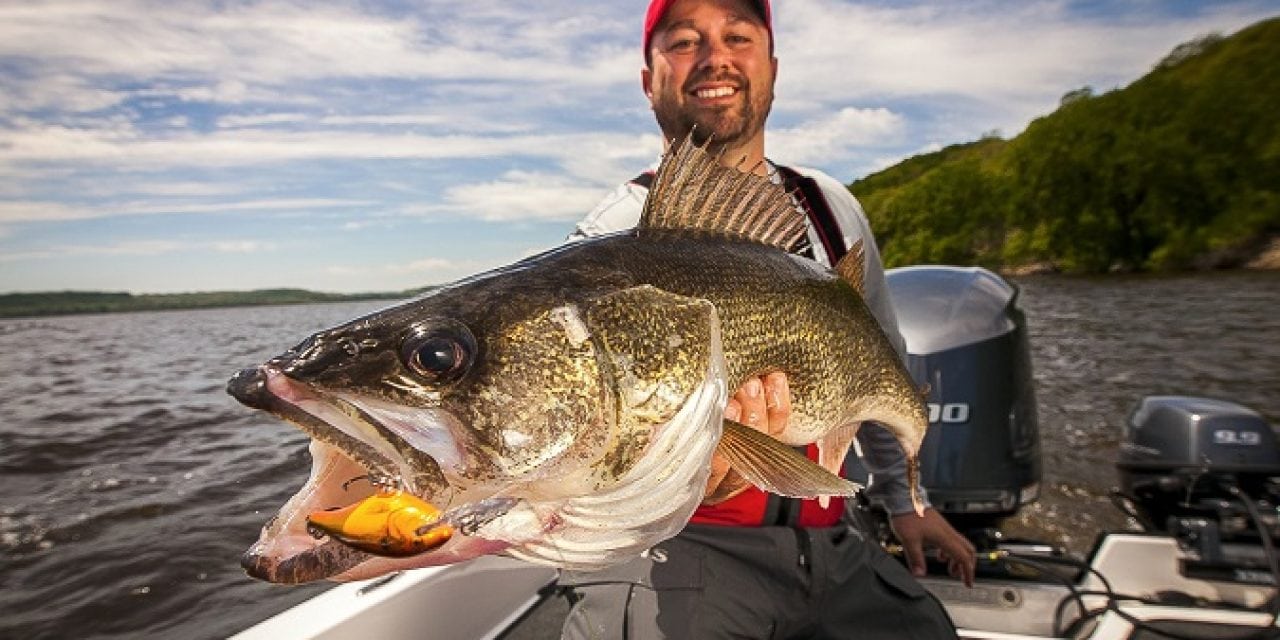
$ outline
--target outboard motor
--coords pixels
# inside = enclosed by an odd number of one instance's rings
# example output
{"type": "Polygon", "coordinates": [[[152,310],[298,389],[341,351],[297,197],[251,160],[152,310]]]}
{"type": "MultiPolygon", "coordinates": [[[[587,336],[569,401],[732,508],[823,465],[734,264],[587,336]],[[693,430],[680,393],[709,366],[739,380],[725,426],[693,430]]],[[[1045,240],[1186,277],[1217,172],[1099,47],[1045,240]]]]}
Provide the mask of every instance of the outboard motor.
{"type": "Polygon", "coordinates": [[[1215,399],[1179,396],[1153,396],[1142,398],[1125,424],[1117,467],[1121,483],[1120,495],[1133,504],[1130,514],[1147,530],[1177,537],[1190,559],[1183,563],[1184,574],[1203,578],[1272,585],[1271,567],[1266,558],[1261,531],[1280,545],[1280,526],[1277,522],[1277,507],[1280,503],[1280,453],[1275,432],[1261,415],[1239,404],[1215,399]]]}
{"type": "MultiPolygon", "coordinates": [[[[886,276],[899,326],[905,340],[907,367],[916,382],[926,389],[930,426],[920,453],[922,479],[934,508],[969,527],[994,526],[996,520],[1014,513],[1022,505],[1038,499],[1041,474],[1040,443],[1025,317],[1017,305],[1017,289],[998,275],[978,267],[916,266],[887,270],[886,276]]],[[[851,463],[848,468],[866,473],[851,463]]]]}

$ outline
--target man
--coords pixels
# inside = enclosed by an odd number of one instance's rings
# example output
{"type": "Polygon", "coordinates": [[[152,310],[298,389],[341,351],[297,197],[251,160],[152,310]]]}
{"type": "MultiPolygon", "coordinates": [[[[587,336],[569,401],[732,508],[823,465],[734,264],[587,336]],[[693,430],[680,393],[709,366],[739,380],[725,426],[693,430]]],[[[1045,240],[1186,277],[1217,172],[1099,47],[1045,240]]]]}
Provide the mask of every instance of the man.
{"type": "MultiPolygon", "coordinates": [[[[564,573],[561,582],[575,602],[563,630],[566,638],[711,638],[718,637],[783,638],[922,638],[955,637],[943,608],[873,542],[845,522],[843,501],[835,500],[825,509],[816,501],[791,501],[769,496],[749,484],[716,457],[704,501],[686,529],[636,561],[595,573],[564,573]]],[[[764,160],[764,125],[772,103],[777,64],[773,49],[770,7],[767,0],[652,0],[645,18],[642,84],[666,141],[680,141],[692,131],[698,143],[710,142],[726,164],[753,168],[762,175],[804,186],[812,221],[815,205],[843,238],[811,227],[808,255],[824,263],[861,239],[865,248],[866,301],[900,352],[904,350],[888,297],[877,248],[860,207],[839,182],[820,173],[808,172],[810,179],[764,160]]],[[[864,425],[858,439],[873,478],[866,494],[886,504],[914,574],[924,575],[924,544],[936,546],[956,577],[971,585],[975,562],[974,548],[930,507],[922,518],[912,511],[902,449],[885,429],[864,425]]],[[[789,396],[784,375],[777,373],[747,381],[728,403],[725,416],[771,434],[782,432],[789,413],[789,396]]],[[[647,190],[640,179],[619,188],[582,222],[570,237],[582,237],[635,226],[647,190]]]]}

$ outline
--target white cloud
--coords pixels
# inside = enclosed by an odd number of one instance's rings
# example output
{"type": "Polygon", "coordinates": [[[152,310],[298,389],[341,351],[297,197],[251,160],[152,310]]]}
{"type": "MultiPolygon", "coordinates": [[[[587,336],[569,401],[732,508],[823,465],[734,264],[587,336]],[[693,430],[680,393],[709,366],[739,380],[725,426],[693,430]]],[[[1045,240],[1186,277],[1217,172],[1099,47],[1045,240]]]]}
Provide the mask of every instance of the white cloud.
{"type": "Polygon", "coordinates": [[[1018,133],[1029,119],[1053,108],[1063,93],[1087,84],[1103,91],[1136,79],[1176,45],[1208,31],[1228,32],[1276,12],[1256,3],[1212,3],[1190,17],[1157,16],[1161,8],[1117,3],[1104,16],[1081,16],[1068,13],[1075,6],[1060,1],[939,3],[874,6],[833,0],[792,0],[778,7],[779,106],[785,110],[802,111],[830,108],[831,104],[875,105],[910,100],[927,107],[933,118],[958,109],[967,118],[981,121],[964,127],[973,136],[992,127],[1018,133]]]}
{"type": "Polygon", "coordinates": [[[14,262],[82,257],[154,256],[181,253],[187,255],[199,251],[243,254],[276,251],[279,247],[274,243],[251,239],[198,241],[157,239],[125,241],[103,244],[60,244],[44,248],[0,254],[0,262],[14,262]]]}
{"type": "Polygon", "coordinates": [[[447,124],[453,119],[442,114],[406,113],[404,114],[384,114],[349,116],[328,116],[320,119],[321,123],[327,125],[378,125],[382,126],[399,125],[428,125],[432,126],[447,124]]]}
{"type": "Polygon", "coordinates": [[[235,114],[222,116],[217,121],[217,128],[224,129],[266,128],[293,126],[287,130],[296,132],[302,128],[314,130],[321,128],[330,132],[333,128],[400,127],[426,128],[435,130],[464,131],[471,135],[528,133],[536,130],[536,123],[512,120],[498,121],[489,120],[478,114],[454,113],[367,113],[355,115],[320,115],[298,112],[276,112],[272,113],[235,114]]]}
{"type": "Polygon", "coordinates": [[[27,222],[49,222],[90,219],[127,215],[190,214],[199,213],[218,213],[238,211],[306,211],[331,208],[357,208],[371,205],[372,201],[329,198],[295,198],[283,199],[236,200],[227,202],[187,202],[177,203],[143,202],[95,205],[78,205],[47,201],[0,201],[0,222],[10,223],[27,222]]]}
{"type": "Polygon", "coordinates": [[[318,79],[359,78],[513,83],[523,85],[608,87],[629,82],[637,55],[631,48],[598,43],[603,33],[621,33],[624,22],[603,9],[551,3],[539,4],[538,21],[501,3],[486,8],[472,2],[462,15],[454,4],[417,5],[417,15],[399,15],[352,3],[255,2],[230,4],[205,2],[166,3],[141,0],[116,0],[110,3],[66,2],[10,3],[0,6],[0,56],[35,61],[42,73],[8,75],[0,83],[3,109],[56,108],[65,111],[90,111],[120,103],[130,92],[115,87],[124,79],[145,79],[150,86],[141,95],[161,95],[167,89],[178,98],[239,104],[265,89],[284,97],[283,87],[318,79]]]}
{"type": "Polygon", "coordinates": [[[133,129],[79,129],[58,125],[37,125],[5,132],[8,144],[0,147],[0,167],[5,163],[37,163],[80,162],[109,163],[115,167],[144,167],[221,166],[322,159],[439,159],[494,158],[509,156],[573,158],[584,148],[630,142],[633,137],[606,133],[540,134],[501,136],[471,135],[427,135],[398,132],[340,131],[282,131],[266,129],[220,130],[209,134],[189,133],[150,138],[133,129]]]}
{"type": "Polygon", "coordinates": [[[9,223],[40,221],[50,222],[55,221],[77,220],[98,217],[99,214],[89,207],[58,202],[48,201],[0,201],[0,222],[9,223]]]}
{"type": "Polygon", "coordinates": [[[223,253],[251,254],[278,250],[277,243],[258,240],[224,240],[208,243],[209,247],[218,252],[223,253]]]}
{"type": "Polygon", "coordinates": [[[275,91],[257,86],[251,87],[242,81],[232,79],[198,78],[184,80],[182,84],[167,84],[163,81],[159,81],[151,88],[137,91],[135,95],[139,97],[173,97],[185,102],[206,102],[236,105],[248,102],[270,102],[288,104],[312,103],[314,99],[306,95],[291,94],[283,91],[275,91]]]}
{"type": "Polygon", "coordinates": [[[240,192],[235,185],[205,181],[131,181],[122,185],[101,185],[92,192],[100,195],[117,194],[122,193],[158,197],[205,197],[234,195],[240,192]]]}
{"type": "Polygon", "coordinates": [[[905,122],[903,117],[884,108],[860,109],[847,106],[826,117],[806,122],[795,127],[769,131],[770,156],[786,163],[807,164],[836,162],[847,157],[855,150],[863,147],[883,144],[901,138],[905,122]]]}
{"type": "MultiPolygon", "coordinates": [[[[125,256],[185,248],[184,261],[219,251],[261,252],[265,263],[295,221],[262,215],[253,224],[263,235],[196,244],[150,242],[84,245],[78,239],[94,236],[78,220],[149,213],[150,235],[160,235],[182,215],[233,212],[313,212],[332,228],[362,229],[361,239],[393,238],[405,214],[480,220],[575,221],[608,190],[654,160],[662,145],[638,85],[640,8],[631,0],[549,0],[515,10],[509,0],[471,0],[464,8],[439,0],[403,3],[375,0],[111,1],[0,2],[0,254],[11,263],[17,255],[97,255],[123,265],[125,256]]],[[[994,128],[1013,136],[1032,118],[1053,109],[1061,93],[1088,84],[1101,92],[1136,79],[1175,45],[1212,30],[1226,33],[1276,12],[1274,0],[1202,3],[1122,2],[1073,3],[1060,0],[976,0],[960,3],[842,0],[789,0],[775,3],[781,73],[768,153],[780,161],[815,166],[845,180],[924,149],[973,139],[994,128]]],[[[371,266],[351,275],[348,289],[369,289],[368,282],[441,281],[487,267],[431,260],[371,266]]],[[[316,287],[330,257],[317,254],[275,264],[271,277],[316,287]]],[[[444,255],[465,236],[448,224],[449,232],[409,244],[408,254],[444,255]]],[[[237,282],[223,264],[211,264],[201,277],[237,282]]],[[[32,286],[0,272],[0,288],[32,286]]],[[[166,233],[180,239],[191,225],[166,233]]],[[[515,225],[491,225],[498,235],[515,225]]]]}
{"type": "Polygon", "coordinates": [[[273,125],[303,123],[313,119],[305,113],[270,113],[268,114],[236,115],[229,115],[218,118],[217,123],[217,128],[230,129],[257,127],[273,125]]]}
{"type": "Polygon", "coordinates": [[[14,262],[88,256],[150,256],[173,253],[190,249],[190,243],[165,240],[138,240],[102,245],[57,245],[49,248],[0,254],[0,262],[14,262]]]}
{"type": "Polygon", "coordinates": [[[469,212],[485,221],[542,220],[575,221],[585,215],[608,191],[600,186],[583,184],[560,175],[519,172],[509,172],[496,181],[460,185],[449,188],[445,194],[445,201],[455,209],[469,212]]]}
{"type": "MultiPolygon", "coordinates": [[[[0,114],[24,112],[51,109],[75,113],[96,111],[118,105],[128,97],[128,93],[96,87],[91,79],[50,68],[46,74],[38,78],[29,78],[23,81],[11,77],[7,79],[0,77],[0,108],[0,114]]],[[[0,52],[0,60],[5,54],[0,52]]]]}
{"type": "Polygon", "coordinates": [[[340,278],[358,278],[366,280],[373,278],[389,278],[394,282],[408,283],[402,287],[417,286],[411,283],[451,281],[475,273],[496,267],[498,263],[476,260],[439,258],[433,257],[400,262],[365,265],[330,265],[324,268],[323,273],[340,278]],[[414,276],[412,280],[405,277],[414,276]]]}

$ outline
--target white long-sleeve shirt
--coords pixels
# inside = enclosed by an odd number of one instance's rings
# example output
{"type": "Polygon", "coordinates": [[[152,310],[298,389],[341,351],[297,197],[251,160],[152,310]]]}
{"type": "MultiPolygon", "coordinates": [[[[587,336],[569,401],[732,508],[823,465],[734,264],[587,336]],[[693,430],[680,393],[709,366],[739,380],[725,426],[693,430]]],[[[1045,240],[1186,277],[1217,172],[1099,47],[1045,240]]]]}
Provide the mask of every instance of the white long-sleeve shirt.
{"type": "MultiPolygon", "coordinates": [[[[814,180],[820,188],[842,233],[845,247],[853,247],[858,240],[862,240],[864,255],[864,300],[900,355],[905,354],[905,347],[890,299],[880,255],[867,219],[859,203],[843,185],[833,178],[817,170],[794,168],[797,172],[814,180]]],[[[906,475],[906,457],[900,445],[888,430],[874,424],[866,424],[858,431],[857,442],[861,457],[871,476],[866,492],[869,499],[881,502],[891,514],[896,515],[913,511],[906,475]]],[[[631,182],[619,186],[605,198],[576,226],[568,240],[575,240],[631,228],[637,225],[649,189],[631,182]]],[[[815,229],[810,224],[808,233],[815,259],[824,265],[832,266],[815,229]]],[[[775,183],[782,181],[773,164],[769,164],[770,174],[775,183]]],[[[921,488],[920,499],[927,505],[927,497],[921,488]]]]}

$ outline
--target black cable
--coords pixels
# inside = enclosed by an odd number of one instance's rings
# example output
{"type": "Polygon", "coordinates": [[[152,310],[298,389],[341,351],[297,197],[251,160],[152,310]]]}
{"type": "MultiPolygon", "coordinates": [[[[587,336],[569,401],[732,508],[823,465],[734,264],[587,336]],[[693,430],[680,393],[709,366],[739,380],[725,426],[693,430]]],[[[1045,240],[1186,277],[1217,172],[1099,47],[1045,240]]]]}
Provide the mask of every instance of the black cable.
{"type": "MultiPolygon", "coordinates": [[[[1117,601],[1134,601],[1144,604],[1157,605],[1161,603],[1157,600],[1147,598],[1117,594],[1112,594],[1099,590],[1080,590],[1079,595],[1083,597],[1092,596],[1112,597],[1117,601]]],[[[1110,610],[1106,605],[1089,611],[1075,620],[1067,628],[1062,631],[1062,635],[1068,635],[1080,629],[1084,624],[1110,610]]],[[[1055,610],[1055,625],[1060,626],[1065,607],[1072,601],[1068,598],[1063,598],[1055,610]]]]}
{"type": "MultiPolygon", "coordinates": [[[[1080,619],[1087,620],[1093,617],[1091,609],[1085,604],[1082,593],[1071,580],[1048,568],[1047,564],[1058,564],[1080,568],[1096,576],[1103,585],[1104,592],[1109,604],[1115,595],[1110,583],[1102,574],[1086,563],[1068,557],[1034,556],[1009,552],[1005,556],[1005,560],[1028,567],[1047,577],[1055,579],[1066,587],[1080,610],[1080,619]]],[[[1062,634],[1062,602],[1056,611],[1053,626],[1053,635],[1062,634]]],[[[1063,604],[1069,600],[1064,597],[1063,604]]]]}
{"type": "MultiPolygon", "coordinates": [[[[1062,599],[1055,611],[1053,631],[1055,635],[1067,632],[1061,627],[1067,603],[1074,601],[1082,614],[1070,626],[1077,630],[1085,623],[1110,611],[1130,624],[1133,628],[1174,640],[1207,640],[1199,637],[1185,635],[1158,628],[1121,609],[1119,603],[1123,601],[1135,601],[1147,604],[1159,604],[1149,599],[1115,593],[1107,579],[1089,564],[1069,557],[1042,557],[1008,553],[1007,559],[1031,568],[1062,583],[1069,590],[1069,596],[1062,599]],[[1080,590],[1071,581],[1048,569],[1044,564],[1059,564],[1077,567],[1097,577],[1104,587],[1102,591],[1080,590]],[[1107,601],[1103,607],[1091,609],[1084,602],[1084,596],[1103,596],[1107,601]]],[[[1243,503],[1259,533],[1274,585],[1280,588],[1280,565],[1269,533],[1253,500],[1233,482],[1222,485],[1225,490],[1243,503]]],[[[1138,503],[1134,497],[1114,489],[1110,495],[1112,504],[1126,515],[1131,517],[1147,530],[1154,530],[1153,524],[1132,507],[1138,503]]],[[[1275,628],[1280,619],[1280,595],[1273,596],[1272,618],[1270,624],[1247,635],[1239,636],[1237,640],[1251,640],[1276,637],[1280,629],[1275,628]]],[[[1188,496],[1203,474],[1195,474],[1187,488],[1188,496]]]]}
{"type": "MultiPolygon", "coordinates": [[[[1055,612],[1053,635],[1064,635],[1079,628],[1083,624],[1110,611],[1126,621],[1136,630],[1140,630],[1173,640],[1222,640],[1220,635],[1209,638],[1181,634],[1159,628],[1120,609],[1120,601],[1136,601],[1148,604],[1159,604],[1143,597],[1116,594],[1108,580],[1099,572],[1087,563],[1070,557],[1044,557],[1007,553],[1004,559],[1035,569],[1043,575],[1054,578],[1065,586],[1071,594],[1062,600],[1055,612]],[[1097,577],[1104,587],[1101,591],[1080,590],[1068,579],[1049,569],[1047,564],[1058,564],[1080,568],[1097,577]],[[1081,611],[1080,617],[1072,622],[1068,630],[1062,627],[1063,606],[1073,599],[1081,611]],[[1106,605],[1092,610],[1084,603],[1084,596],[1099,595],[1106,598],[1106,605]]],[[[1273,638],[1279,630],[1275,628],[1276,617],[1270,625],[1258,629],[1252,634],[1240,636],[1235,640],[1255,640],[1273,638]]]]}
{"type": "Polygon", "coordinates": [[[1108,495],[1111,504],[1119,510],[1125,515],[1137,522],[1143,531],[1153,531],[1157,530],[1156,525],[1149,519],[1135,508],[1139,501],[1135,496],[1124,492],[1119,489],[1112,488],[1108,495]]]}
{"type": "MultiPolygon", "coordinates": [[[[1270,533],[1265,525],[1254,501],[1234,483],[1226,487],[1228,493],[1241,500],[1253,521],[1261,540],[1266,560],[1271,573],[1273,585],[1280,588],[1280,568],[1270,533]]],[[[1273,606],[1271,627],[1275,627],[1280,618],[1280,597],[1273,596],[1273,606]]]]}
{"type": "MultiPolygon", "coordinates": [[[[1259,533],[1274,585],[1280,586],[1280,565],[1277,565],[1275,551],[1269,534],[1253,500],[1232,481],[1228,478],[1224,478],[1225,482],[1221,486],[1228,493],[1243,503],[1259,533]]],[[[1114,612],[1136,629],[1140,629],[1156,635],[1177,640],[1208,640],[1197,636],[1189,636],[1158,628],[1120,609],[1116,600],[1109,598],[1106,609],[1114,612]]],[[[1276,638],[1280,630],[1275,627],[1280,618],[1280,598],[1273,596],[1273,609],[1271,622],[1267,626],[1256,629],[1253,633],[1236,637],[1231,640],[1264,640],[1276,638]]],[[[1204,474],[1196,474],[1190,479],[1192,488],[1204,474]]],[[[1192,493],[1188,486],[1188,499],[1192,493]]]]}

